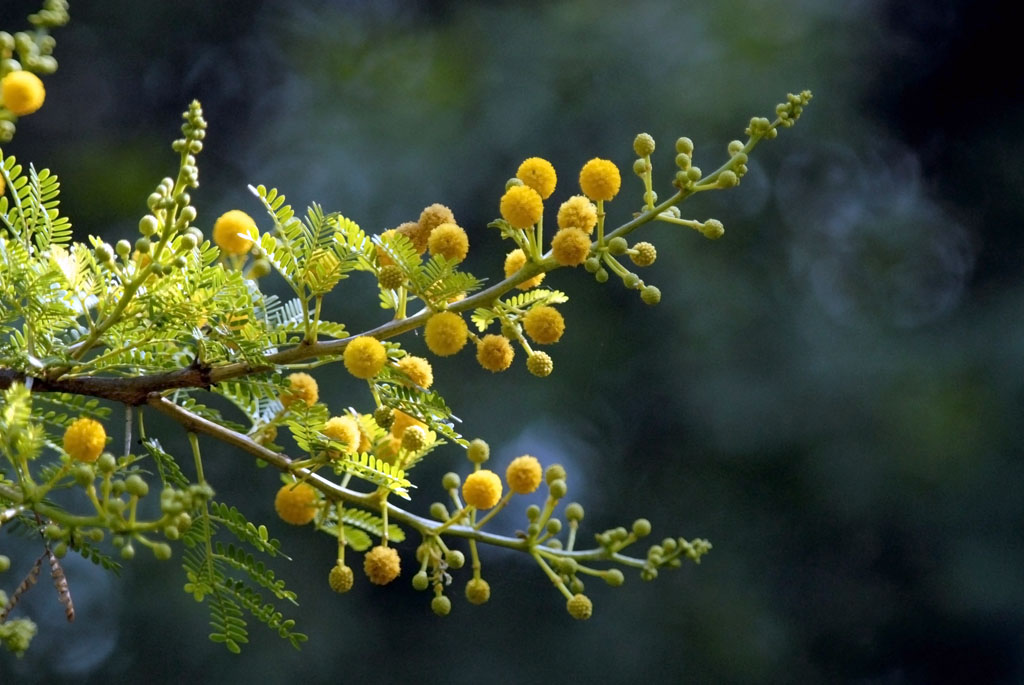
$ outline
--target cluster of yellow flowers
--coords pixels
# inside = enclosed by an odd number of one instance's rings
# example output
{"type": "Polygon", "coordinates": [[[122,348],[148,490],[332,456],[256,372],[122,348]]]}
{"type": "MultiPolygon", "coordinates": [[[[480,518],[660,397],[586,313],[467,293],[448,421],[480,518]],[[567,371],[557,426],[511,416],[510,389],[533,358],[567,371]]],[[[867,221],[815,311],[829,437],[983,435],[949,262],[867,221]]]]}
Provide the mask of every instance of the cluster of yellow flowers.
{"type": "Polygon", "coordinates": [[[39,110],[44,103],[46,95],[44,85],[36,74],[23,70],[17,70],[7,73],[0,82],[0,103],[13,114],[20,117],[31,114],[39,110]]]}

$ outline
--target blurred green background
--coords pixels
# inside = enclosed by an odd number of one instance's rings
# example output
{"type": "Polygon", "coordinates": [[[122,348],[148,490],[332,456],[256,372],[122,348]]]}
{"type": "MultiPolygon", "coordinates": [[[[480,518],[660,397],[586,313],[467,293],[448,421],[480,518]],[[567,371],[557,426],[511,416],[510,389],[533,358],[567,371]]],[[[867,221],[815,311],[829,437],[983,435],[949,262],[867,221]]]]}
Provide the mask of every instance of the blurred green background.
{"type": "MultiPolygon", "coordinates": [[[[23,605],[42,630],[23,660],[0,655],[1,682],[542,682],[712,682],[1014,683],[1024,680],[1023,344],[1021,90],[997,72],[1013,62],[1014,31],[996,2],[653,1],[454,2],[106,0],[72,3],[72,24],[56,33],[61,70],[47,81],[47,106],[22,122],[6,152],[62,175],[63,205],[80,236],[133,237],[152,187],[177,167],[169,147],[188,101],[200,98],[210,125],[195,199],[204,231],[227,208],[260,211],[246,184],[277,186],[299,207],[314,200],[376,232],[413,218],[432,201],[448,204],[471,236],[470,272],[495,278],[508,245],[483,226],[495,217],[504,182],[526,156],[546,156],[560,172],[556,202],[575,192],[578,167],[594,155],[611,158],[623,169],[624,192],[609,208],[611,221],[625,221],[641,203],[641,184],[630,172],[634,134],[654,135],[656,189],[669,193],[675,137],[687,134],[696,142],[695,164],[713,170],[752,115],[768,116],[787,92],[811,87],[816,98],[797,127],[758,148],[739,189],[696,197],[682,207],[685,216],[723,220],[727,235],[717,243],[668,224],[642,230],[660,256],[641,276],[662,289],[662,303],[651,309],[616,282],[599,285],[581,269],[555,272],[548,282],[568,292],[567,334],[553,352],[556,374],[542,382],[518,367],[499,377],[480,370],[468,356],[434,362],[437,385],[463,420],[464,433],[489,440],[497,469],[525,451],[570,468],[570,498],[583,502],[592,533],[647,515],[659,536],[708,537],[715,548],[703,562],[644,583],[631,573],[620,590],[589,583],[596,616],[584,625],[571,621],[558,594],[527,559],[487,549],[483,565],[494,599],[482,608],[466,604],[457,575],[452,615],[439,620],[407,582],[335,596],[325,582],[335,552],[330,540],[276,521],[270,503],[276,477],[236,452],[208,459],[208,475],[221,497],[268,525],[297,559],[281,571],[303,603],[293,613],[312,640],[298,653],[256,624],[240,658],[207,641],[207,611],[183,595],[181,567],[140,558],[115,580],[85,562],[65,562],[79,616],[72,626],[45,587],[28,594],[23,605]]],[[[370,281],[354,278],[337,291],[328,313],[356,329],[381,321],[370,281]]],[[[425,512],[445,470],[466,467],[459,450],[446,449],[423,467],[413,508],[425,512]]],[[[369,409],[369,398],[332,366],[320,378],[329,406],[369,409]]],[[[15,31],[36,3],[3,0],[0,27],[15,31]]],[[[508,532],[523,524],[520,508],[497,521],[508,532]]],[[[400,546],[408,564],[415,543],[400,546]]]]}

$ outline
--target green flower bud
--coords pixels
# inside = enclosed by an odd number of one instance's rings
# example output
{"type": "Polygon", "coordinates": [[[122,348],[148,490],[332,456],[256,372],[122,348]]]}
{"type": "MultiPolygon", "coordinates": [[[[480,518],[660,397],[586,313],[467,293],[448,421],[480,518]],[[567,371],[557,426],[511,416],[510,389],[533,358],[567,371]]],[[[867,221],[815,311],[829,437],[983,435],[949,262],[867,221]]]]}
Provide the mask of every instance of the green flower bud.
{"type": "Polygon", "coordinates": [[[165,537],[171,540],[178,540],[180,537],[180,532],[178,528],[173,525],[167,525],[164,529],[164,533],[165,537]]]}
{"type": "Polygon", "coordinates": [[[659,303],[661,298],[660,289],[651,285],[647,285],[641,291],[641,298],[644,303],[652,306],[659,303]]]}
{"type": "Polygon", "coordinates": [[[552,498],[560,499],[566,495],[567,491],[567,483],[562,479],[555,479],[549,483],[549,491],[552,498]]]}
{"type": "Polygon", "coordinates": [[[728,143],[727,149],[730,156],[734,156],[742,150],[745,146],[743,142],[739,140],[733,140],[728,143]]]}
{"type": "Polygon", "coordinates": [[[442,477],[442,488],[447,491],[456,490],[461,486],[461,478],[457,473],[449,472],[442,477]]]}
{"type": "Polygon", "coordinates": [[[483,440],[478,438],[471,441],[467,449],[467,458],[474,463],[482,463],[488,460],[489,456],[489,445],[483,440]]]}
{"type": "Polygon", "coordinates": [[[636,154],[641,157],[648,156],[654,152],[655,148],[655,142],[652,136],[646,133],[640,133],[635,137],[633,144],[633,148],[636,154]]]}
{"type": "Polygon", "coordinates": [[[61,541],[52,550],[54,554],[57,558],[62,558],[66,555],[68,550],[68,546],[66,542],[61,541]]]}
{"type": "Polygon", "coordinates": [[[94,249],[94,255],[97,261],[102,264],[107,263],[113,260],[114,254],[112,248],[107,243],[99,243],[94,249]]]}
{"type": "Polygon", "coordinates": [[[717,183],[718,187],[725,189],[735,187],[740,182],[735,172],[728,170],[720,172],[717,183]]]}
{"type": "Polygon", "coordinates": [[[632,531],[635,537],[642,538],[650,534],[651,530],[651,523],[646,518],[639,518],[632,523],[632,531]]]}
{"type": "Polygon", "coordinates": [[[520,186],[525,185],[523,181],[517,177],[513,177],[508,179],[505,185],[505,189],[506,191],[515,186],[520,186]]]}
{"type": "Polygon", "coordinates": [[[131,242],[121,239],[123,240],[119,240],[115,247],[115,250],[118,256],[122,258],[126,258],[130,254],[132,247],[131,242]]]}
{"type": "Polygon", "coordinates": [[[451,600],[446,596],[440,595],[434,597],[431,602],[431,608],[434,613],[439,616],[445,616],[449,614],[451,610],[451,600]]]}
{"type": "Polygon", "coordinates": [[[427,589],[429,585],[429,577],[425,571],[419,571],[412,577],[412,587],[418,591],[422,591],[427,589]]]}
{"type": "Polygon", "coordinates": [[[720,238],[724,233],[724,227],[722,223],[715,219],[707,219],[700,228],[701,233],[707,238],[713,240],[720,238]]]}
{"type": "Polygon", "coordinates": [[[98,528],[95,528],[88,531],[87,536],[92,542],[99,543],[103,541],[105,534],[103,530],[98,528]]]}
{"type": "Polygon", "coordinates": [[[262,278],[270,274],[272,270],[272,266],[269,260],[262,258],[254,260],[248,272],[248,278],[253,279],[257,279],[262,278]]]}
{"type": "Polygon", "coordinates": [[[390,264],[382,267],[378,275],[378,281],[381,287],[387,290],[396,290],[402,286],[405,282],[406,278],[404,273],[400,267],[394,264],[390,264]]]}
{"type": "Polygon", "coordinates": [[[685,171],[689,169],[691,165],[691,157],[687,154],[680,153],[676,156],[675,161],[676,164],[679,169],[685,171]]]}
{"type": "Polygon", "coordinates": [[[0,573],[7,571],[10,568],[11,564],[10,558],[4,555],[0,555],[0,573]]]}
{"type": "Polygon", "coordinates": [[[579,565],[573,558],[562,558],[557,561],[557,567],[560,572],[567,575],[575,574],[578,571],[579,565]]]}
{"type": "Polygon", "coordinates": [[[374,419],[378,426],[385,430],[389,430],[394,422],[394,411],[391,407],[383,406],[376,409],[373,415],[374,419]]]}
{"type": "Polygon", "coordinates": [[[639,176],[643,176],[647,172],[648,168],[647,160],[640,158],[634,161],[633,166],[633,170],[635,174],[639,176]]]}
{"type": "Polygon", "coordinates": [[[531,523],[527,528],[527,535],[532,538],[537,536],[540,532],[540,526],[536,523],[531,523]]]}
{"type": "Polygon", "coordinates": [[[202,244],[204,239],[204,235],[200,229],[194,226],[190,226],[185,232],[194,236],[196,240],[196,245],[202,244]]]}
{"type": "Polygon", "coordinates": [[[614,255],[620,255],[625,254],[629,247],[626,239],[620,236],[618,236],[609,240],[608,246],[609,252],[614,255]]]}
{"type": "Polygon", "coordinates": [[[537,504],[532,504],[527,507],[526,512],[527,519],[532,522],[537,520],[540,514],[540,508],[537,504]]]}
{"type": "Polygon", "coordinates": [[[111,491],[114,496],[119,496],[125,492],[126,488],[126,484],[124,480],[120,479],[114,479],[111,483],[111,491]]]}
{"type": "Polygon", "coordinates": [[[567,505],[565,509],[565,516],[570,521],[581,521],[584,517],[584,508],[577,502],[572,502],[567,505]]]}
{"type": "Polygon", "coordinates": [[[194,235],[190,233],[183,233],[180,237],[178,243],[179,250],[188,251],[196,247],[197,241],[194,235]]]}
{"type": "Polygon", "coordinates": [[[161,561],[165,561],[170,559],[172,555],[172,548],[167,543],[158,543],[153,546],[153,553],[156,559],[161,561]]]}
{"type": "Polygon", "coordinates": [[[573,593],[580,594],[585,591],[585,584],[581,579],[577,577],[573,577],[569,584],[569,588],[573,593]]]}
{"type": "Polygon", "coordinates": [[[603,575],[605,582],[612,587],[620,587],[624,582],[624,576],[621,570],[617,569],[610,569],[605,571],[603,575]]]}
{"type": "Polygon", "coordinates": [[[594,275],[595,279],[598,283],[604,283],[608,281],[609,277],[608,271],[601,267],[594,275]]]}
{"type": "Polygon", "coordinates": [[[63,530],[56,524],[50,523],[44,529],[44,533],[45,537],[51,540],[56,540],[62,538],[64,534],[63,530]]]}
{"type": "Polygon", "coordinates": [[[446,557],[446,561],[451,568],[455,569],[459,569],[463,567],[465,563],[465,556],[460,550],[450,550],[446,557]]]}
{"type": "Polygon", "coordinates": [[[74,477],[77,484],[83,487],[90,485],[95,480],[95,471],[92,465],[83,463],[75,467],[74,473],[74,477]]]}
{"type": "Polygon", "coordinates": [[[423,448],[427,441],[427,437],[426,430],[420,426],[408,426],[404,432],[402,438],[402,447],[407,450],[414,452],[423,448]]]}
{"type": "Polygon", "coordinates": [[[657,193],[654,190],[644,192],[644,202],[649,205],[653,205],[657,203],[658,197],[657,193]]]}
{"type": "Polygon", "coordinates": [[[547,532],[553,535],[558,534],[562,528],[562,524],[560,520],[552,518],[547,521],[546,528],[547,532]]]}
{"type": "Polygon", "coordinates": [[[449,519],[449,514],[444,504],[440,502],[435,502],[431,504],[429,511],[430,516],[438,520],[445,521],[449,519]]]}
{"type": "Polygon", "coordinates": [[[549,465],[545,471],[545,482],[550,485],[554,481],[559,479],[563,480],[568,476],[562,464],[556,464],[549,465]]]}
{"type": "Polygon", "coordinates": [[[135,245],[135,249],[141,254],[148,254],[151,249],[151,241],[147,238],[141,238],[136,241],[135,245]]]}
{"type": "Polygon", "coordinates": [[[692,140],[687,137],[681,137],[676,140],[675,146],[676,152],[689,155],[693,152],[694,146],[692,140]]]}
{"type": "Polygon", "coordinates": [[[186,512],[182,512],[175,517],[174,521],[176,526],[183,532],[187,531],[190,527],[192,521],[190,515],[186,512]]]}
{"type": "Polygon", "coordinates": [[[465,592],[468,601],[475,605],[480,605],[486,603],[490,597],[490,588],[488,583],[482,578],[473,578],[467,583],[465,592]]]}
{"type": "Polygon", "coordinates": [[[137,474],[131,474],[125,481],[126,488],[129,494],[134,496],[143,497],[148,494],[149,488],[148,484],[137,474]]]}
{"type": "Polygon", "coordinates": [[[581,620],[587,620],[592,616],[593,608],[591,600],[581,593],[577,593],[567,601],[567,611],[574,619],[581,620]]]}
{"type": "Polygon", "coordinates": [[[688,180],[695,182],[699,180],[702,176],[702,172],[699,167],[693,166],[688,169],[686,173],[688,180]]]}
{"type": "Polygon", "coordinates": [[[630,289],[634,289],[638,288],[641,280],[637,274],[630,272],[623,277],[623,283],[626,288],[630,289]]]}
{"type": "Polygon", "coordinates": [[[121,557],[126,560],[130,560],[134,558],[135,550],[131,543],[128,543],[121,549],[120,554],[121,557]]]}
{"type": "Polygon", "coordinates": [[[585,270],[590,273],[594,273],[601,268],[601,264],[599,258],[595,257],[589,257],[584,263],[585,270]]]}

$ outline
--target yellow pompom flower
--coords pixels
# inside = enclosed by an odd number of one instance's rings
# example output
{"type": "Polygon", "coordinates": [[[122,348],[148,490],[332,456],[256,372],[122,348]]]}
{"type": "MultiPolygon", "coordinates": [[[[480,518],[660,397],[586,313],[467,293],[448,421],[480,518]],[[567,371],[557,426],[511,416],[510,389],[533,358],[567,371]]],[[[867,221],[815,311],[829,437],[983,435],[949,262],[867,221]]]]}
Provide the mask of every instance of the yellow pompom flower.
{"type": "Polygon", "coordinates": [[[72,459],[83,462],[91,463],[96,461],[104,449],[107,437],[103,425],[96,420],[86,417],[80,417],[67,427],[63,439],[63,448],[72,459]]]}
{"type": "Polygon", "coordinates": [[[386,362],[387,358],[385,347],[379,340],[370,336],[359,336],[350,342],[344,350],[343,359],[345,367],[353,376],[363,379],[372,378],[378,374],[386,362]]]}
{"type": "Polygon", "coordinates": [[[400,575],[400,558],[396,550],[379,544],[367,552],[364,558],[364,571],[371,583],[378,585],[385,585],[391,582],[400,575]]]}
{"type": "Polygon", "coordinates": [[[257,231],[255,221],[246,213],[240,210],[231,210],[221,215],[215,222],[213,230],[213,241],[224,253],[232,255],[240,255],[248,253],[254,244],[250,234],[257,231]]]}
{"type": "Polygon", "coordinates": [[[507,338],[501,335],[489,334],[481,339],[477,346],[477,360],[483,368],[492,372],[500,372],[509,368],[514,358],[514,349],[507,338]]]}
{"type": "Polygon", "coordinates": [[[455,218],[451,210],[447,206],[437,203],[435,203],[423,209],[419,218],[418,223],[427,236],[437,227],[445,223],[456,223],[455,218]]]}
{"type": "Polygon", "coordinates": [[[281,394],[280,400],[285,407],[289,407],[296,402],[300,401],[304,402],[307,406],[311,406],[317,402],[318,398],[318,385],[315,379],[311,376],[303,372],[297,372],[289,375],[287,379],[289,382],[289,388],[281,394]]]}
{"type": "Polygon", "coordinates": [[[393,414],[393,421],[390,430],[391,434],[395,437],[401,439],[404,435],[407,428],[415,426],[427,429],[425,424],[407,413],[396,409],[393,414]]]}
{"type": "Polygon", "coordinates": [[[540,485],[543,476],[541,464],[534,456],[524,455],[513,460],[506,469],[506,479],[512,492],[524,495],[534,492],[540,485]]]}
{"type": "Polygon", "coordinates": [[[500,212],[502,216],[512,227],[522,229],[530,228],[540,220],[543,212],[543,200],[536,190],[526,185],[514,185],[505,192],[500,201],[500,212]]]}
{"type": "Polygon", "coordinates": [[[593,232],[597,222],[597,214],[596,207],[586,196],[576,195],[563,202],[558,211],[557,222],[559,228],[565,228],[574,227],[580,229],[589,235],[593,232]]]}
{"type": "Polygon", "coordinates": [[[415,384],[427,390],[433,383],[432,367],[427,359],[417,356],[408,356],[403,358],[396,363],[396,368],[407,376],[415,384]]]}
{"type": "Polygon", "coordinates": [[[322,431],[326,435],[332,439],[347,445],[346,454],[354,454],[360,446],[361,440],[361,434],[359,426],[355,418],[350,415],[331,417],[327,422],[322,431]]]}
{"type": "Polygon", "coordinates": [[[542,199],[547,199],[554,191],[557,180],[555,169],[547,160],[537,157],[531,157],[522,162],[517,171],[516,175],[525,185],[534,189],[542,199]]]}
{"type": "Polygon", "coordinates": [[[467,256],[469,247],[468,237],[465,230],[453,223],[443,223],[438,226],[430,233],[428,241],[428,248],[431,255],[443,255],[447,260],[462,261],[467,256]]]}
{"type": "Polygon", "coordinates": [[[621,179],[617,166],[609,160],[594,158],[587,162],[581,170],[579,178],[580,186],[586,196],[595,201],[613,199],[620,189],[621,179]]]}
{"type": "Polygon", "coordinates": [[[404,222],[395,229],[396,233],[406,236],[412,243],[418,253],[422,254],[426,251],[430,230],[425,230],[418,222],[404,222]]]}
{"type": "Polygon", "coordinates": [[[41,80],[33,73],[22,70],[10,72],[0,80],[0,98],[4,107],[17,116],[23,116],[31,114],[40,109],[45,100],[45,89],[41,80]]]}
{"type": "MultiPolygon", "coordinates": [[[[504,271],[506,278],[510,277],[519,271],[526,264],[527,259],[523,249],[517,248],[507,254],[504,264],[504,271]]],[[[542,273],[521,283],[516,286],[519,290],[526,290],[538,286],[543,280],[546,274],[542,273]]]]}
{"type": "Polygon", "coordinates": [[[557,342],[561,337],[565,329],[565,324],[562,315],[553,307],[546,305],[540,305],[529,310],[523,319],[524,328],[528,336],[535,342],[541,344],[551,344],[557,342]]]}
{"type": "Polygon", "coordinates": [[[561,228],[552,239],[551,249],[553,258],[560,264],[564,266],[577,266],[585,262],[590,253],[591,243],[589,236],[581,229],[573,227],[561,228]]]}
{"type": "Polygon", "coordinates": [[[467,505],[473,506],[479,510],[485,510],[494,507],[501,498],[503,486],[500,477],[492,471],[486,469],[482,469],[469,474],[462,485],[462,495],[467,505]]]}
{"type": "Polygon", "coordinates": [[[318,492],[307,483],[285,484],[278,491],[275,497],[274,507],[279,517],[286,522],[293,525],[304,525],[310,523],[315,518],[317,511],[318,492]]]}
{"type": "Polygon", "coordinates": [[[461,350],[467,342],[468,334],[468,326],[460,316],[452,312],[447,311],[432,315],[428,320],[424,329],[424,339],[429,350],[439,356],[452,356],[461,350]]]}

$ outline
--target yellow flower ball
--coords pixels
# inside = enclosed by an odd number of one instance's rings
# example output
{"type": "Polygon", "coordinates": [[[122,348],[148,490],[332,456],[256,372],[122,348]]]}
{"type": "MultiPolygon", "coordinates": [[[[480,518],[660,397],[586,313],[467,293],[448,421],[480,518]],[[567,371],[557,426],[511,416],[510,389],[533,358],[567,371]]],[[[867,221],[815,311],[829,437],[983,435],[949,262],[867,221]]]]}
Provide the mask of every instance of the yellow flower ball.
{"type": "Polygon", "coordinates": [[[396,368],[407,376],[416,385],[426,389],[430,388],[433,382],[432,367],[427,359],[416,356],[408,356],[403,358],[396,363],[396,368]]]}
{"type": "Polygon", "coordinates": [[[417,252],[422,255],[426,251],[430,230],[426,230],[418,222],[404,222],[395,229],[396,234],[401,234],[405,236],[411,241],[417,252]]]}
{"type": "Polygon", "coordinates": [[[551,344],[557,342],[564,333],[565,325],[563,317],[555,308],[547,305],[540,305],[529,310],[523,318],[523,326],[528,336],[535,342],[541,344],[551,344]]]}
{"type": "Polygon", "coordinates": [[[544,159],[537,157],[531,157],[522,162],[517,171],[516,175],[525,185],[534,189],[542,199],[547,199],[554,191],[557,180],[556,172],[551,163],[544,159]]]}
{"type": "Polygon", "coordinates": [[[256,225],[254,220],[246,213],[240,210],[230,210],[219,217],[214,224],[213,233],[213,241],[225,254],[240,255],[248,253],[254,244],[250,234],[256,232],[256,225]]]}
{"type": "Polygon", "coordinates": [[[581,195],[576,195],[563,202],[559,209],[557,216],[557,223],[560,228],[574,227],[580,229],[589,235],[592,233],[597,223],[597,213],[595,205],[586,197],[581,195]]]}
{"type": "Polygon", "coordinates": [[[540,485],[543,476],[541,464],[534,456],[524,455],[513,460],[506,469],[506,479],[512,492],[524,495],[534,492],[540,485]]]}
{"type": "Polygon", "coordinates": [[[512,227],[522,229],[530,228],[540,220],[543,212],[543,200],[536,190],[526,185],[514,185],[507,190],[500,200],[500,212],[502,216],[512,227]]]}
{"type": "Polygon", "coordinates": [[[418,223],[427,236],[437,227],[444,223],[456,223],[455,218],[451,210],[443,204],[435,203],[423,209],[419,218],[418,223]]]}
{"type": "Polygon", "coordinates": [[[534,351],[527,359],[527,368],[530,373],[537,377],[546,377],[552,373],[553,369],[553,361],[547,353],[542,351],[534,351]]]}
{"type": "Polygon", "coordinates": [[[378,585],[385,585],[391,582],[400,575],[400,558],[396,550],[379,544],[367,552],[364,558],[364,571],[371,583],[378,585]]]}
{"type": "Polygon", "coordinates": [[[587,162],[581,170],[579,178],[580,186],[586,196],[594,201],[607,200],[613,199],[620,189],[621,179],[617,166],[609,160],[594,158],[587,162]]]}
{"type": "Polygon", "coordinates": [[[435,314],[428,319],[424,329],[424,339],[428,348],[435,354],[439,356],[452,356],[461,350],[467,342],[468,334],[468,326],[460,316],[448,311],[435,314]]]}
{"type": "Polygon", "coordinates": [[[304,525],[310,523],[315,518],[317,511],[318,493],[313,487],[306,483],[284,484],[278,491],[275,497],[274,507],[279,517],[286,522],[293,525],[304,525]]]}
{"type": "Polygon", "coordinates": [[[343,354],[344,364],[349,373],[358,378],[365,379],[372,378],[378,374],[386,362],[387,356],[384,345],[378,340],[370,336],[359,336],[350,342],[346,347],[343,354]]]}
{"type": "MultiPolygon", "coordinates": [[[[522,249],[516,248],[507,254],[504,264],[504,271],[506,278],[510,277],[516,273],[526,264],[527,260],[526,256],[522,249]]],[[[521,283],[516,286],[519,290],[526,290],[538,286],[543,280],[546,274],[542,273],[521,283]]]]}
{"type": "Polygon", "coordinates": [[[577,266],[585,262],[590,253],[591,243],[589,236],[583,230],[573,227],[559,229],[552,240],[551,248],[554,259],[563,266],[577,266]]]}
{"type": "Polygon", "coordinates": [[[577,593],[567,601],[567,611],[574,619],[581,620],[587,620],[592,616],[593,608],[591,600],[585,595],[577,593]]]}
{"type": "Polygon", "coordinates": [[[358,423],[354,417],[347,415],[333,417],[328,420],[322,431],[326,435],[334,440],[341,442],[347,445],[345,452],[347,454],[354,454],[360,446],[361,440],[361,432],[358,423]]]}
{"type": "Polygon", "coordinates": [[[287,378],[289,384],[289,388],[282,392],[280,399],[282,403],[285,407],[289,407],[293,404],[299,401],[304,402],[307,406],[311,406],[317,402],[318,398],[318,385],[315,379],[311,376],[303,372],[291,373],[287,378]]]}
{"type": "Polygon", "coordinates": [[[481,339],[477,346],[477,360],[483,368],[492,372],[500,372],[509,368],[514,358],[514,349],[506,337],[494,334],[488,334],[481,339]]]}
{"type": "Polygon", "coordinates": [[[63,448],[72,459],[83,462],[91,463],[96,461],[104,449],[107,437],[103,425],[96,420],[86,417],[80,417],[67,427],[63,439],[63,448]]]}
{"type": "Polygon", "coordinates": [[[473,578],[466,584],[465,592],[467,600],[474,605],[478,605],[486,603],[490,597],[490,588],[488,582],[482,578],[473,578]]]}
{"type": "Polygon", "coordinates": [[[469,247],[468,237],[465,230],[453,223],[443,223],[435,228],[429,235],[428,248],[431,255],[443,255],[447,260],[462,261],[467,256],[469,247]]]}
{"type": "Polygon", "coordinates": [[[500,477],[492,471],[486,469],[482,469],[469,474],[462,485],[462,495],[467,505],[473,506],[479,510],[485,510],[494,507],[501,498],[503,486],[500,477]]]}
{"type": "Polygon", "coordinates": [[[45,100],[45,89],[41,80],[33,73],[22,70],[9,72],[0,82],[0,98],[4,107],[17,116],[23,116],[31,114],[40,109],[45,100]]]}

